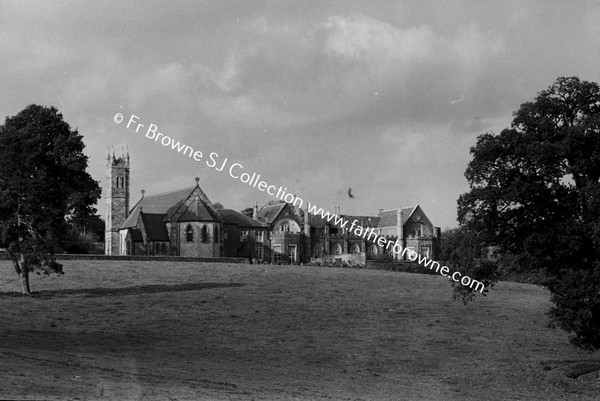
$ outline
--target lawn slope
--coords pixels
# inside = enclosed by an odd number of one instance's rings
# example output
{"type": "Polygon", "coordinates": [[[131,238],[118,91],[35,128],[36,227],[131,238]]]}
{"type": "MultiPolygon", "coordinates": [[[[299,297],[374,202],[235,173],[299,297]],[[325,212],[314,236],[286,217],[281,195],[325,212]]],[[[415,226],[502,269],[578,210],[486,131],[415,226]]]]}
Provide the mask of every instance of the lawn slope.
{"type": "Polygon", "coordinates": [[[598,400],[600,385],[588,375],[569,379],[564,372],[578,363],[597,363],[600,358],[571,348],[563,331],[547,329],[548,293],[536,286],[501,282],[490,295],[466,306],[452,300],[450,284],[443,277],[384,271],[334,268],[156,262],[65,261],[64,276],[32,278],[33,297],[19,296],[19,281],[8,262],[0,262],[0,399],[251,400],[540,400],[569,399],[598,400]]]}

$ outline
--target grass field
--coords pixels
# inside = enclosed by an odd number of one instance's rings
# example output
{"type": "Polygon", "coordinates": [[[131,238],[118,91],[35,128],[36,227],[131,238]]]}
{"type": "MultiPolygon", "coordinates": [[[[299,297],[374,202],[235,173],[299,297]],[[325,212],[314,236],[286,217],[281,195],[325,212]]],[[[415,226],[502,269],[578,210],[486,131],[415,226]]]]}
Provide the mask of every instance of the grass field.
{"type": "Polygon", "coordinates": [[[548,293],[536,286],[501,282],[491,295],[466,306],[451,299],[451,288],[443,277],[385,271],[333,268],[150,262],[64,261],[65,276],[32,277],[33,297],[19,296],[19,280],[7,261],[0,262],[0,399],[159,400],[596,400],[600,399],[598,372],[570,379],[564,372],[586,363],[600,363],[599,353],[589,355],[570,346],[564,332],[547,328],[548,293]]]}

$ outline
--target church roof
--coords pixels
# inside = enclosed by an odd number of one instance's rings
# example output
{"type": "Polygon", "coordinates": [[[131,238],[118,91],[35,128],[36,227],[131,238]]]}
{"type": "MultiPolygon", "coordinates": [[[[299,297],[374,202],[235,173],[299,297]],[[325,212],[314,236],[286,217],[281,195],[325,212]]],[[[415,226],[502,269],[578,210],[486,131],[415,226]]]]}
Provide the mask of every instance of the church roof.
{"type": "MultiPolygon", "coordinates": [[[[179,218],[178,221],[220,221],[221,219],[217,211],[214,211],[205,204],[198,194],[195,198],[186,209],[179,218]]],[[[170,213],[175,213],[178,208],[172,208],[167,216],[170,219],[173,215],[170,213]]]]}
{"type": "Polygon", "coordinates": [[[277,217],[286,205],[286,203],[277,203],[279,204],[269,205],[264,206],[258,211],[257,218],[258,220],[263,221],[268,224],[271,224],[277,217]]]}
{"type": "Polygon", "coordinates": [[[166,215],[171,207],[186,199],[194,189],[196,187],[191,187],[183,189],[162,193],[155,195],[142,197],[130,212],[127,218],[120,227],[121,229],[126,228],[136,227],[139,217],[140,210],[141,212],[153,214],[162,214],[166,215]]]}
{"type": "Polygon", "coordinates": [[[143,212],[142,211],[141,216],[143,224],[147,237],[148,241],[169,241],[169,235],[167,231],[166,227],[164,223],[165,214],[151,214],[143,212]]]}
{"type": "Polygon", "coordinates": [[[260,228],[268,228],[265,224],[258,221],[252,218],[234,210],[228,209],[218,210],[223,219],[225,224],[236,225],[241,227],[260,228]]]}

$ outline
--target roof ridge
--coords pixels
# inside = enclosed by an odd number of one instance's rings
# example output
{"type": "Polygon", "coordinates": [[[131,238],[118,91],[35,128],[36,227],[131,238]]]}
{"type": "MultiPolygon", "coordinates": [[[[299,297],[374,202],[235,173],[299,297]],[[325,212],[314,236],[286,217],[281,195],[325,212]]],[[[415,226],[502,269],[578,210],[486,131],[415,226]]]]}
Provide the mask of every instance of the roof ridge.
{"type": "Polygon", "coordinates": [[[154,194],[152,195],[145,196],[141,199],[145,199],[154,197],[161,196],[178,192],[182,192],[186,190],[189,190],[191,194],[191,192],[194,188],[195,190],[195,186],[191,186],[193,187],[180,188],[182,189],[167,191],[163,192],[154,194]]]}

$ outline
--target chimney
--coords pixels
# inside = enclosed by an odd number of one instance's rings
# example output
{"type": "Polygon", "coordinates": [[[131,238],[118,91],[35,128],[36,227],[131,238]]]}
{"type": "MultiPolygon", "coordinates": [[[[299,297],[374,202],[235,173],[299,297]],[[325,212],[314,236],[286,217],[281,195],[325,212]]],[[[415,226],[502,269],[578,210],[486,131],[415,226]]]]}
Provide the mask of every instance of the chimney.
{"type": "Polygon", "coordinates": [[[255,219],[255,221],[258,217],[258,205],[256,201],[254,206],[253,213],[253,219],[255,219]]]}
{"type": "MultiPolygon", "coordinates": [[[[310,218],[308,209],[308,205],[307,204],[306,209],[304,215],[304,234],[308,237],[310,237],[311,233],[310,218]]],[[[310,244],[310,243],[311,242],[307,243],[310,244]]]]}
{"type": "Polygon", "coordinates": [[[397,208],[397,213],[396,234],[402,246],[404,246],[403,243],[403,232],[404,222],[402,216],[402,212],[401,208],[397,208]]]}
{"type": "Polygon", "coordinates": [[[298,217],[299,219],[301,216],[301,210],[299,206],[296,203],[297,196],[294,193],[294,200],[292,205],[295,213],[298,217]]]}

